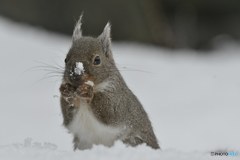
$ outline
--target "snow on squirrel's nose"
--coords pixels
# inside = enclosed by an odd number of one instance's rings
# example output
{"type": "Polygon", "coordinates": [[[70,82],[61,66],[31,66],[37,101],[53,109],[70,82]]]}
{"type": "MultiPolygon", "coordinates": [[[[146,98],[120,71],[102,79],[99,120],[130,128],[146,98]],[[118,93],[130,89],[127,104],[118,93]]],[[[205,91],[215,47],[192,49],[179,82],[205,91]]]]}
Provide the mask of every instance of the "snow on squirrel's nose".
{"type": "Polygon", "coordinates": [[[81,62],[76,62],[76,65],[74,69],[74,73],[77,75],[79,75],[83,74],[85,70],[84,69],[83,63],[81,62]]]}

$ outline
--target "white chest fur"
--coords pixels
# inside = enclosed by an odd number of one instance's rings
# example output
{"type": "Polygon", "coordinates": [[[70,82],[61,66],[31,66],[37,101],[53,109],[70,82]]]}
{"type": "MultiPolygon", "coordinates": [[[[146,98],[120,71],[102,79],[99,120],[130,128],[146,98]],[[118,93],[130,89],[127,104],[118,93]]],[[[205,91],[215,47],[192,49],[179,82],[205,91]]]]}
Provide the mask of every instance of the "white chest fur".
{"type": "Polygon", "coordinates": [[[115,128],[108,126],[105,125],[96,119],[89,107],[90,107],[87,103],[82,103],[81,102],[80,107],[73,120],[69,125],[67,128],[69,129],[69,130],[73,135],[78,137],[79,141],[78,148],[81,149],[87,149],[91,148],[93,144],[101,144],[107,146],[112,146],[114,142],[118,137],[120,135],[121,129],[119,128],[115,128]]]}

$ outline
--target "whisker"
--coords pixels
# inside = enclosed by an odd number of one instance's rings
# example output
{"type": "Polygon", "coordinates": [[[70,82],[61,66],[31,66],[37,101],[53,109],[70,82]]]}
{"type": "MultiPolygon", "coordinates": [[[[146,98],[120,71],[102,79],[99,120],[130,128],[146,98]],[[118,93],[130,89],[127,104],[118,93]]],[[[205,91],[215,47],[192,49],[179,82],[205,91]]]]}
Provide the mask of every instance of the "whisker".
{"type": "Polygon", "coordinates": [[[38,63],[46,67],[49,67],[57,69],[63,69],[65,68],[61,66],[56,64],[57,66],[52,65],[50,64],[44,63],[46,62],[36,61],[38,63]]]}
{"type": "Polygon", "coordinates": [[[111,69],[108,71],[103,71],[99,73],[113,72],[115,71],[124,72],[129,72],[127,71],[134,72],[140,72],[145,73],[152,74],[152,72],[142,70],[134,69],[111,69]]]}
{"type": "MultiPolygon", "coordinates": [[[[54,65],[50,64],[45,63],[47,62],[36,61],[36,63],[40,64],[39,66],[35,66],[27,70],[28,71],[42,71],[46,73],[43,73],[43,77],[36,82],[39,82],[48,79],[54,78],[58,80],[61,80],[63,78],[69,78],[69,75],[66,75],[64,74],[65,70],[65,65],[64,67],[60,65],[54,61],[54,65]]],[[[99,74],[105,73],[118,72],[138,72],[150,74],[153,73],[145,70],[132,68],[133,67],[124,66],[120,66],[118,63],[118,68],[114,67],[113,68],[109,68],[107,71],[105,70],[99,72],[99,74]]]]}
{"type": "Polygon", "coordinates": [[[133,71],[145,73],[153,73],[151,72],[142,70],[134,69],[128,69],[122,70],[124,69],[119,69],[119,71],[133,71]]]}
{"type": "Polygon", "coordinates": [[[63,75],[64,71],[57,70],[46,68],[32,68],[28,71],[47,71],[51,72],[62,73],[63,75]]]}
{"type": "Polygon", "coordinates": [[[122,66],[124,67],[119,67],[120,69],[118,70],[125,71],[134,71],[146,73],[154,73],[152,72],[140,69],[130,68],[131,67],[122,66]],[[121,70],[121,68],[125,69],[126,70],[121,70]]]}
{"type": "Polygon", "coordinates": [[[64,70],[65,67],[60,65],[55,61],[54,60],[55,65],[60,68],[64,70]]]}

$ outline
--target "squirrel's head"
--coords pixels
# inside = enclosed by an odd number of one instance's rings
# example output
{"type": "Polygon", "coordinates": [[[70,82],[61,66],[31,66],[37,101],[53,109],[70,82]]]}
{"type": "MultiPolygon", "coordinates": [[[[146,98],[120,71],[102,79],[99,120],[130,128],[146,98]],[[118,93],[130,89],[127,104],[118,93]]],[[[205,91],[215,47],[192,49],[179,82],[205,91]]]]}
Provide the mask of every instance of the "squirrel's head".
{"type": "Polygon", "coordinates": [[[73,32],[72,41],[72,45],[67,55],[65,60],[65,64],[64,81],[76,86],[80,85],[83,80],[83,75],[91,76],[95,84],[99,84],[108,78],[115,69],[115,64],[112,56],[111,47],[111,38],[110,34],[111,30],[111,27],[109,23],[107,23],[103,31],[97,38],[82,36],[81,25],[81,21],[82,17],[81,15],[78,21],[73,32]]]}

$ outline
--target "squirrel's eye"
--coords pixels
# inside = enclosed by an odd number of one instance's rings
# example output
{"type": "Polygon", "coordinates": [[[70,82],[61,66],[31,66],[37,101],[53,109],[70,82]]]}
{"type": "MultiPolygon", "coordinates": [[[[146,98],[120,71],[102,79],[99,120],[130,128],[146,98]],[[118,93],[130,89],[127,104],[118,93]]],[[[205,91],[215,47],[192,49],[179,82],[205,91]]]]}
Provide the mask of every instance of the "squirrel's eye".
{"type": "Polygon", "coordinates": [[[100,55],[99,57],[98,55],[96,56],[95,57],[93,61],[93,64],[96,65],[100,65],[101,63],[100,55]]]}
{"type": "Polygon", "coordinates": [[[68,63],[69,59],[69,56],[67,56],[64,61],[66,63],[68,63]]]}

